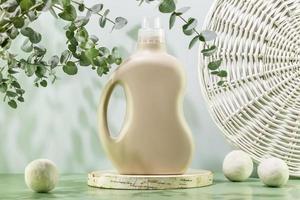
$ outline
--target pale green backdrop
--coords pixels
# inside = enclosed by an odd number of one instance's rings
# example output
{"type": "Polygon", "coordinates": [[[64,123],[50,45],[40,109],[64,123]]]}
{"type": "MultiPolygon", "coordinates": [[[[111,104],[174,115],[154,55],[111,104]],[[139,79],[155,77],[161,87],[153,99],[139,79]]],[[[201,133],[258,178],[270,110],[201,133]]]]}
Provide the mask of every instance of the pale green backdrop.
{"type": "MultiPolygon", "coordinates": [[[[86,68],[80,68],[79,75],[75,77],[69,77],[61,73],[59,81],[45,89],[39,89],[34,87],[31,80],[23,80],[26,90],[26,102],[16,110],[12,110],[5,104],[0,104],[0,173],[18,173],[23,171],[27,163],[36,158],[47,158],[53,160],[58,166],[61,172],[87,172],[91,170],[112,168],[104,153],[97,135],[96,112],[101,89],[107,77],[99,78],[96,73],[86,68]]],[[[231,149],[209,115],[201,93],[198,81],[197,65],[198,49],[188,50],[187,46],[191,38],[184,36],[181,31],[182,22],[178,21],[174,29],[168,31],[168,15],[160,15],[155,6],[145,4],[139,8],[136,0],[103,0],[104,5],[111,10],[110,16],[124,16],[129,22],[126,28],[110,33],[110,28],[102,29],[98,26],[96,18],[89,24],[89,30],[99,37],[101,42],[109,47],[120,46],[125,57],[134,49],[137,29],[143,16],[160,16],[166,30],[169,52],[176,56],[185,64],[188,83],[184,107],[186,117],[194,135],[196,146],[196,153],[191,167],[210,169],[216,171],[220,170],[223,157],[231,149]]],[[[50,14],[45,14],[33,25],[44,35],[43,44],[50,50],[49,55],[61,52],[65,46],[63,38],[63,30],[64,22],[55,20],[50,14]]],[[[116,134],[121,126],[125,103],[120,89],[114,94],[111,104],[109,115],[112,131],[116,134]]],[[[180,0],[178,6],[192,6],[188,14],[197,18],[201,26],[212,3],[210,0],[180,0]]],[[[15,45],[16,54],[22,41],[22,37],[15,45]]],[[[89,5],[97,4],[97,1],[88,0],[84,1],[89,5]]]]}

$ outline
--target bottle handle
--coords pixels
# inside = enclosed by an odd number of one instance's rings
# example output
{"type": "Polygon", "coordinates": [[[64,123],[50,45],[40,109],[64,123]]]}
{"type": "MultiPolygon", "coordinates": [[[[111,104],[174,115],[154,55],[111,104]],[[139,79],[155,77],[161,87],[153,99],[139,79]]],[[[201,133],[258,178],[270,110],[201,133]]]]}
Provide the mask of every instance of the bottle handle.
{"type": "Polygon", "coordinates": [[[109,131],[108,124],[107,115],[108,111],[108,107],[110,99],[110,98],[115,87],[118,83],[119,82],[114,79],[110,79],[106,85],[103,89],[100,100],[100,102],[98,110],[98,117],[99,133],[101,141],[105,144],[103,145],[108,145],[114,142],[115,142],[116,139],[112,137],[109,131]]]}

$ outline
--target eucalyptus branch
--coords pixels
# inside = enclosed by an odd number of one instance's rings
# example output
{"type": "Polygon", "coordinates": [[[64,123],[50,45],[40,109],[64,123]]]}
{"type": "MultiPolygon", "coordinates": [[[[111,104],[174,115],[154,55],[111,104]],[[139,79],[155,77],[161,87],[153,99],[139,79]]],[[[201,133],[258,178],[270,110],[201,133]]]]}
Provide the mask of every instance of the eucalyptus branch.
{"type": "MultiPolygon", "coordinates": [[[[211,44],[210,45],[211,41],[215,41],[217,34],[212,31],[206,30],[201,32],[196,29],[197,25],[197,19],[190,17],[187,19],[183,17],[183,14],[187,12],[191,7],[183,7],[176,10],[176,4],[174,0],[162,0],[159,5],[159,12],[164,13],[170,14],[169,23],[169,28],[172,29],[174,25],[177,17],[183,22],[182,30],[185,35],[190,36],[195,36],[191,40],[189,44],[189,50],[198,42],[203,42],[203,48],[201,51],[202,55],[210,60],[207,67],[211,72],[212,75],[216,75],[220,80],[216,83],[220,86],[225,83],[224,78],[227,77],[227,70],[221,70],[220,68],[222,61],[222,59],[215,60],[214,58],[217,48],[215,44],[211,44]]],[[[155,0],[137,0],[141,4],[145,1],[149,3],[155,0]]]]}
{"type": "MultiPolygon", "coordinates": [[[[83,4],[73,0],[71,1],[79,6],[82,5],[84,5],[84,8],[91,12],[93,12],[95,11],[91,8],[87,7],[83,4]]],[[[115,25],[115,22],[109,18],[108,19],[105,15],[98,12],[96,12],[97,15],[101,17],[106,17],[107,21],[108,21],[114,25],[115,25]]],[[[97,4],[101,7],[103,7],[103,4],[97,4]]]]}
{"type": "Polygon", "coordinates": [[[24,72],[27,77],[35,77],[34,84],[37,88],[38,86],[47,87],[49,78],[53,84],[57,78],[56,73],[56,69],[62,69],[67,75],[74,75],[78,73],[78,66],[89,66],[100,76],[107,74],[113,64],[118,65],[123,61],[118,52],[118,48],[114,47],[110,50],[106,47],[98,44],[99,39],[96,36],[90,35],[85,25],[89,23],[92,14],[99,16],[99,27],[104,28],[107,21],[113,24],[113,29],[120,29],[127,24],[127,20],[122,17],[118,17],[113,20],[107,17],[109,13],[109,9],[103,10],[104,6],[103,4],[96,4],[89,8],[84,3],[80,3],[72,0],[59,0],[55,1],[33,0],[8,1],[0,0],[0,8],[1,12],[0,21],[0,60],[4,61],[5,65],[0,68],[0,93],[4,93],[4,101],[7,101],[8,105],[13,108],[17,107],[18,102],[23,102],[25,90],[23,90],[18,80],[18,74],[24,72]],[[37,19],[41,12],[49,11],[57,18],[66,21],[65,33],[66,39],[67,49],[62,52],[60,56],[56,55],[51,56],[49,60],[45,60],[47,49],[39,45],[42,39],[42,35],[29,26],[31,22],[37,19]],[[12,43],[20,35],[25,38],[21,48],[24,52],[28,54],[28,57],[19,59],[9,51],[12,43]],[[86,11],[85,16],[78,16],[78,14],[86,11]],[[78,6],[78,12],[74,6],[78,6]],[[103,14],[99,12],[103,11],[103,14]]]}

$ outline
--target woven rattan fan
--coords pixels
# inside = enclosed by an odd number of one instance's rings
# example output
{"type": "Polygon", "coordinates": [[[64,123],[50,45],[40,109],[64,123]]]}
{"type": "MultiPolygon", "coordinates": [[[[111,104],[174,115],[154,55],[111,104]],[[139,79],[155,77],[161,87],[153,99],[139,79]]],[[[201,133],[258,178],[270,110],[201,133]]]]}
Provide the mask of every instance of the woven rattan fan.
{"type": "Polygon", "coordinates": [[[208,103],[209,109],[216,123],[231,143],[250,154],[257,163],[265,156],[275,156],[286,161],[293,176],[300,176],[300,1],[292,0],[216,0],[204,24],[205,29],[213,30],[219,34],[216,43],[218,50],[215,57],[224,59],[221,68],[228,70],[227,84],[223,87],[217,86],[218,78],[212,76],[207,68],[208,59],[200,57],[199,73],[202,90],[208,103]]]}

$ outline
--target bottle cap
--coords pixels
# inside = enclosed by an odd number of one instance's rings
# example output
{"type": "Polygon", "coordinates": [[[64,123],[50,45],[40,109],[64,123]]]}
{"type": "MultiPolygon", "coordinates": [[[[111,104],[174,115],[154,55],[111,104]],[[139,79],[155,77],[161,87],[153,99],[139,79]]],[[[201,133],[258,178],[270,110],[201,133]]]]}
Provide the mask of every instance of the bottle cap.
{"type": "Polygon", "coordinates": [[[143,19],[142,26],[139,31],[138,34],[138,43],[160,43],[164,43],[165,41],[165,36],[164,31],[161,27],[161,25],[159,17],[150,18],[144,17],[143,19]]]}

